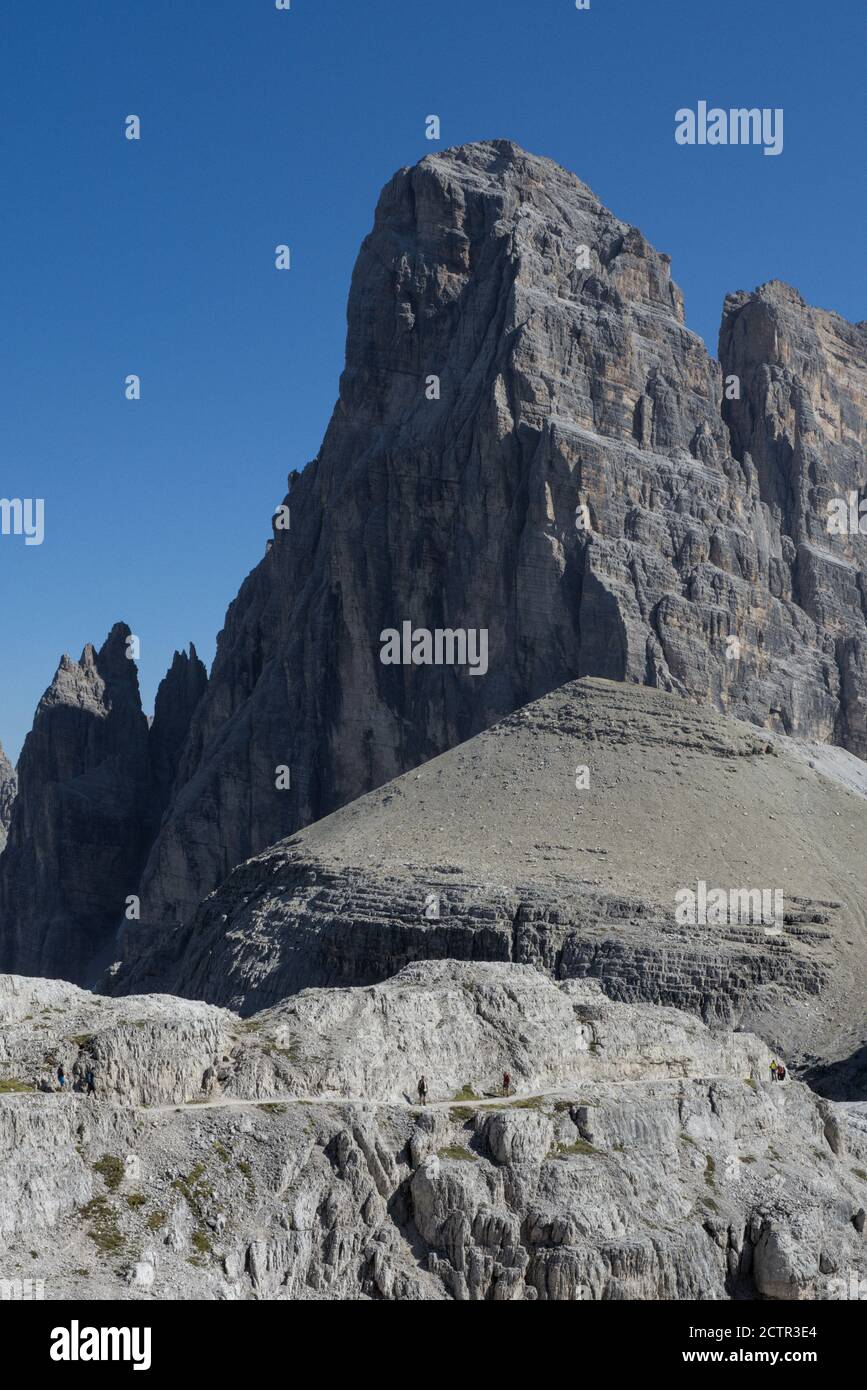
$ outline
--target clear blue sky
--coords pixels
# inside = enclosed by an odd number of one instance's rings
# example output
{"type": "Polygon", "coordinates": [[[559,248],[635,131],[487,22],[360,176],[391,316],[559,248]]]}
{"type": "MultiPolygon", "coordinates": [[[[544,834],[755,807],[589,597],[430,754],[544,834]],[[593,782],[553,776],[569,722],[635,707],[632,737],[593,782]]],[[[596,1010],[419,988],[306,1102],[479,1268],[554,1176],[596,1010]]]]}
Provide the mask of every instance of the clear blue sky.
{"type": "Polygon", "coordinates": [[[440,115],[443,146],[505,136],[576,171],[612,209],[673,257],[673,274],[685,292],[687,319],[714,351],[723,296],[776,276],[796,285],[808,301],[864,319],[864,10],[850,0],[596,0],[580,14],[569,0],[293,0],[289,13],[259,0],[21,0],[4,5],[0,22],[0,136],[3,208],[0,217],[0,496],[46,498],[46,541],[40,548],[0,535],[0,738],[15,757],[62,651],[76,655],[122,617],[142,639],[141,681],[147,709],[175,647],[192,640],[209,663],[228,602],[261,554],[289,472],[315,456],[336,395],[345,337],[345,302],[353,261],[382,185],[396,169],[438,148],[424,139],[424,116],[440,115]],[[674,142],[674,111],[704,98],[711,104],[785,108],[785,151],[774,159],[755,148],[680,148],[674,142]],[[281,241],[292,248],[292,271],[275,271],[272,250],[281,241]],[[132,371],[142,377],[142,401],[124,400],[123,378],[132,371]],[[139,144],[124,139],[124,118],[134,112],[143,122],[139,144]]]}

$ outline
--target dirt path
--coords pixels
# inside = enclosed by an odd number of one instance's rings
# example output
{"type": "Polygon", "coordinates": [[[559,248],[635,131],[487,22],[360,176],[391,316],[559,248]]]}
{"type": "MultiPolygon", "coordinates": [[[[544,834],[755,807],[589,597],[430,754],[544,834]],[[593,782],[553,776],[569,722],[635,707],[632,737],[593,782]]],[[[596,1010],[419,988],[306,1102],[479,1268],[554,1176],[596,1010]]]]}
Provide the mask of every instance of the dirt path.
{"type": "MultiPolygon", "coordinates": [[[[405,1099],[383,1100],[343,1095],[316,1095],[288,1094],[259,1099],[227,1097],[204,1101],[195,1101],[149,1107],[143,1106],[138,1107],[144,1114],[153,1115],[188,1110],[200,1111],[213,1108],[256,1107],[281,1104],[354,1105],[381,1108],[400,1108],[415,1111],[449,1108],[467,1108],[500,1107],[528,1101],[561,1100],[575,1100],[575,1093],[562,1086],[551,1090],[527,1092],[511,1092],[508,1097],[487,1095],[474,1099],[461,1099],[451,1098],[428,1101],[426,1107],[405,1099]]],[[[731,1079],[721,1073],[694,1077],[660,1077],[644,1078],[656,1082],[680,1083],[691,1080],[710,1081],[731,1079]]],[[[631,1078],[627,1080],[607,1081],[606,1085],[625,1085],[634,1084],[643,1078],[631,1078]]]]}
{"type": "Polygon", "coordinates": [[[466,1100],[447,1099],[430,1101],[424,1106],[403,1099],[389,1100],[376,1100],[357,1096],[288,1094],[259,1099],[229,1097],[205,1101],[196,1101],[150,1107],[138,1107],[148,1114],[169,1113],[180,1110],[201,1110],[230,1107],[301,1103],[324,1105],[340,1105],[345,1104],[414,1110],[460,1107],[496,1106],[529,1099],[566,1098],[566,1092],[561,1088],[555,1091],[524,1093],[510,1093],[509,1097],[486,1096],[478,1099],[466,1100]]]}

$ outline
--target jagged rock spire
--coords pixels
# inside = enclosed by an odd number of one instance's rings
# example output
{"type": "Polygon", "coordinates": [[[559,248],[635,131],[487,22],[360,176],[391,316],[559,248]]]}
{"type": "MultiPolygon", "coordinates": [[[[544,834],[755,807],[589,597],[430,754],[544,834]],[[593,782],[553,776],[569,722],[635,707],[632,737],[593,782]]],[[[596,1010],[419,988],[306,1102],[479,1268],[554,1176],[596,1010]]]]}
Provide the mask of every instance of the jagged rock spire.
{"type": "Polygon", "coordinates": [[[141,707],[137,670],[130,654],[128,625],[117,622],[99,650],[87,643],[78,662],[64,654],[38,708],[19,761],[19,786],[11,816],[7,846],[0,860],[0,969],[90,982],[121,921],[128,896],[136,894],[143,860],[165,800],[166,769],[186,731],[186,722],[205,673],[195,656],[177,659],[168,678],[169,690],[158,695],[160,718],[151,734],[141,707]],[[186,682],[178,679],[186,664],[193,672],[186,682]],[[170,691],[179,682],[182,688],[177,700],[170,691]],[[157,757],[152,763],[151,737],[157,757]]]}

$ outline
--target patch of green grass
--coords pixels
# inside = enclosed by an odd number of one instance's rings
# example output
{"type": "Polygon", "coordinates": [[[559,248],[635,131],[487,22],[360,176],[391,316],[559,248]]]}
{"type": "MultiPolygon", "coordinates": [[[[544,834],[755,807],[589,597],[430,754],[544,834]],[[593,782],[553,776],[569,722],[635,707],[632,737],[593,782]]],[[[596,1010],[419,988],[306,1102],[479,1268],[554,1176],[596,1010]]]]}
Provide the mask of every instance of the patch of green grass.
{"type": "Polygon", "coordinates": [[[212,1247],[210,1237],[202,1230],[200,1229],[193,1232],[191,1239],[192,1245],[200,1255],[210,1254],[212,1247]]]}
{"type": "Polygon", "coordinates": [[[535,1110],[540,1110],[544,1108],[544,1099],[538,1096],[534,1096],[510,1102],[510,1108],[515,1108],[535,1110]]]}
{"type": "Polygon", "coordinates": [[[32,1092],[36,1089],[33,1086],[16,1078],[0,1079],[0,1094],[32,1092]]]}
{"type": "Polygon", "coordinates": [[[257,1108],[264,1113],[271,1115],[282,1115],[286,1113],[288,1108],[285,1104],[272,1102],[259,1104],[257,1108]]]}
{"type": "Polygon", "coordinates": [[[146,1221],[146,1225],[149,1230],[154,1231],[158,1230],[165,1224],[167,1217],[165,1212],[161,1210],[156,1210],[148,1215],[146,1221]]]}
{"type": "Polygon", "coordinates": [[[73,1270],[74,1275],[80,1278],[90,1278],[90,1271],[86,1269],[81,1268],[73,1270]]]}
{"type": "Polygon", "coordinates": [[[719,1209],[715,1201],[709,1197],[703,1197],[700,1202],[700,1204],[715,1213],[718,1213],[719,1209]]]}
{"type": "Polygon", "coordinates": [[[475,1101],[482,1099],[473,1089],[470,1083],[466,1083],[453,1097],[453,1100],[458,1102],[475,1101]]]}
{"type": "Polygon", "coordinates": [[[460,1124],[465,1124],[474,1119],[477,1112],[474,1108],[466,1106],[456,1106],[449,1109],[449,1116],[453,1123],[460,1124]]]}
{"type": "Polygon", "coordinates": [[[867,1171],[857,1167],[853,1167],[852,1173],[862,1181],[867,1182],[867,1171]]]}
{"type": "Polygon", "coordinates": [[[224,1145],[216,1140],[213,1144],[214,1151],[217,1156],[224,1164],[228,1164],[231,1160],[231,1155],[224,1145]]]}
{"type": "Polygon", "coordinates": [[[71,1037],[68,1041],[81,1049],[87,1048],[93,1041],[96,1035],[94,1034],[82,1034],[71,1037]]]}
{"type": "Polygon", "coordinates": [[[704,1179],[707,1185],[711,1187],[715,1186],[715,1177],[716,1167],[715,1162],[712,1156],[708,1154],[705,1156],[706,1160],[705,1164],[704,1179]]]}
{"type": "Polygon", "coordinates": [[[757,1157],[753,1155],[742,1155],[741,1158],[741,1162],[745,1163],[750,1164],[757,1162],[757,1157]]]}
{"type": "Polygon", "coordinates": [[[201,1225],[204,1220],[203,1203],[212,1197],[213,1191],[210,1185],[202,1180],[206,1175],[206,1169],[204,1163],[197,1163],[186,1176],[183,1175],[173,1181],[172,1187],[181,1194],[187,1203],[197,1222],[201,1225]]]}
{"type": "Polygon", "coordinates": [[[104,1196],[93,1198],[82,1210],[82,1215],[91,1223],[87,1230],[87,1234],[103,1254],[119,1254],[125,1249],[125,1240],[119,1228],[117,1213],[104,1196]]]}
{"type": "Polygon", "coordinates": [[[127,1206],[134,1210],[142,1206],[146,1203],[147,1199],[146,1195],[139,1192],[129,1194],[126,1198],[127,1206]]]}
{"type": "Polygon", "coordinates": [[[556,1151],[553,1156],[559,1159],[564,1159],[574,1155],[603,1156],[601,1151],[582,1138],[580,1138],[571,1144],[557,1143],[556,1151]]]}
{"type": "Polygon", "coordinates": [[[438,1157],[457,1161],[474,1162],[478,1161],[478,1157],[465,1147],[460,1145],[451,1145],[438,1150],[438,1157]]]}
{"type": "Polygon", "coordinates": [[[745,1084],[751,1087],[754,1091],[758,1091],[758,1087],[756,1079],[752,1075],[744,1078],[745,1084]]]}
{"type": "Polygon", "coordinates": [[[245,1160],[239,1160],[237,1164],[238,1171],[242,1174],[246,1181],[247,1195],[248,1200],[252,1202],[256,1194],[256,1188],[250,1163],[245,1160]]]}
{"type": "Polygon", "coordinates": [[[123,1161],[116,1156],[105,1154],[93,1165],[93,1169],[100,1174],[110,1191],[115,1191],[120,1185],[123,1179],[125,1170],[123,1161]]]}

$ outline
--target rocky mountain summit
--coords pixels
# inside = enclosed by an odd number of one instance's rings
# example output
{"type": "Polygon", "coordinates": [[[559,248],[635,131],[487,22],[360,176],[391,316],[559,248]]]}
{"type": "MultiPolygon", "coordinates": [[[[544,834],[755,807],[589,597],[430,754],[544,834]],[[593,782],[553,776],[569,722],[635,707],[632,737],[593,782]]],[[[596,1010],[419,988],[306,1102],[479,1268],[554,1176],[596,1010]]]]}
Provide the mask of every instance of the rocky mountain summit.
{"type": "Polygon", "coordinates": [[[9,819],[8,842],[0,860],[0,965],[33,974],[54,974],[76,980],[92,978],[102,950],[111,947],[129,895],[135,894],[147,850],[167,803],[173,766],[191,714],[208,678],[194,651],[176,658],[158,693],[155,718],[151,726],[142,710],[136,664],[129,655],[130,628],[119,622],[98,651],[89,643],[78,662],[65,655],[39,705],[19,760],[17,793],[9,819]]]}
{"type": "Polygon", "coordinates": [[[141,920],[156,931],[191,920],[201,901],[251,856],[476,734],[548,692],[586,674],[667,691],[741,718],[770,733],[828,743],[865,757],[865,535],[827,529],[827,504],[863,488],[866,329],[805,305],[796,292],[776,282],[726,299],[717,363],[687,326],[668,258],[612,213],[573,174],[504,140],[440,151],[397,173],[383,192],[353,272],[341,392],[318,457],[293,477],[267,550],[229,609],[209,682],[194,653],[172,669],[149,736],[129,673],[100,674],[108,651],[61,667],[24,751],[9,847],[0,862],[0,963],[9,969],[92,979],[88,964],[110,953],[129,893],[141,899],[141,920]],[[484,675],[460,664],[390,665],[381,661],[382,633],[408,624],[424,631],[485,632],[488,653],[484,675]]]}
{"type": "Polygon", "coordinates": [[[779,284],[729,298],[724,309],[720,366],[687,326],[668,262],[572,174],[507,142],[492,141],[437,153],[398,173],[383,192],[351,281],[345,368],[337,404],[318,458],[292,479],[284,504],[291,516],[229,610],[208,691],[194,714],[173,801],[148,860],[142,887],[143,919],[157,925],[184,920],[237,863],[575,677],[592,675],[668,689],[783,734],[833,741],[863,756],[865,536],[828,534],[824,502],[863,481],[865,329],[804,305],[779,284]],[[464,666],[383,666],[379,634],[406,621],[426,629],[485,629],[489,642],[488,674],[474,678],[464,666]],[[275,790],[276,766],[291,767],[291,789],[275,790]]]}
{"type": "Polygon", "coordinates": [[[15,769],[7,757],[0,744],[0,854],[5,846],[9,824],[11,819],[12,806],[17,792],[17,775],[15,769]]]}
{"type": "Polygon", "coordinates": [[[308,986],[367,984],[385,979],[413,960],[444,957],[529,963],[558,978],[593,977],[615,999],[677,1006],[716,1024],[752,1027],[793,1057],[843,1063],[863,1040],[867,961],[866,872],[867,790],[845,777],[845,764],[859,772],[864,764],[844,751],[826,770],[791,753],[791,740],[770,739],[752,726],[648,688],[583,678],[547,695],[451,751],[376,790],[237,868],[184,928],[156,935],[144,925],[126,932],[126,957],[111,985],[112,991],[158,990],[254,1013],[308,986]],[[781,918],[689,923],[677,921],[677,894],[703,881],[709,888],[780,891],[781,918]]]}
{"type": "Polygon", "coordinates": [[[527,965],[440,961],[411,964],[385,985],[309,991],[245,1020],[221,1008],[152,996],[107,1001],[60,982],[0,976],[0,1252],[5,1277],[41,1278],[48,1298],[370,1299],[841,1298],[865,1271],[864,1208],[867,1191],[866,1107],[822,1100],[797,1081],[771,1082],[767,1047],[751,1035],[712,1028],[674,1009],[612,1001],[593,980],[554,982],[527,965]],[[59,1066],[96,1069],[97,1097],[41,1091],[59,1066]],[[422,1071],[429,1082],[428,1106],[418,1107],[414,1086],[422,1071]],[[502,1071],[513,1077],[514,1095],[502,1096],[502,1071]]]}

